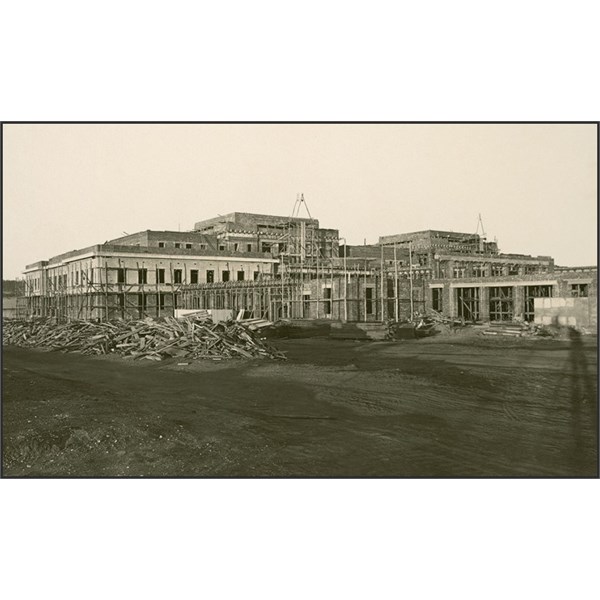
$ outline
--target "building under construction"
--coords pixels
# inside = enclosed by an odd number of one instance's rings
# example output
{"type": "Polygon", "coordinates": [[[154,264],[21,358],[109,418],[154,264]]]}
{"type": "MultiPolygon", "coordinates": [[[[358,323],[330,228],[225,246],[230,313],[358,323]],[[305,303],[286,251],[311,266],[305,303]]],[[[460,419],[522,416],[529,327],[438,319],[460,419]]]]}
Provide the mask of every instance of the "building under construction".
{"type": "Polygon", "coordinates": [[[380,237],[377,244],[349,246],[336,229],[321,228],[317,219],[297,217],[298,201],[291,217],[236,212],[198,222],[190,232],[143,231],[28,265],[25,270],[27,315],[31,317],[51,317],[60,321],[72,319],[114,320],[173,315],[177,309],[246,310],[249,316],[271,319],[324,319],[361,322],[405,321],[432,310],[448,318],[473,322],[533,320],[536,316],[565,324],[596,328],[597,296],[597,267],[565,268],[557,267],[551,257],[499,253],[497,242],[488,242],[483,234],[431,230],[380,237]]]}

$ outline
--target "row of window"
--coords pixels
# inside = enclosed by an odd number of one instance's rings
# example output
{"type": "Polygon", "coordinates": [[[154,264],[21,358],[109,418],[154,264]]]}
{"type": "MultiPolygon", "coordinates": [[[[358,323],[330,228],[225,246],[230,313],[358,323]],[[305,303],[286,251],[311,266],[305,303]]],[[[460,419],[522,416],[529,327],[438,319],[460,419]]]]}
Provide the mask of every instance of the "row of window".
{"type": "MultiPolygon", "coordinates": [[[[94,273],[93,268],[89,270],[73,271],[71,274],[71,285],[75,286],[88,284],[92,285],[94,282],[94,273]]],[[[57,290],[61,288],[66,288],[68,285],[68,278],[69,274],[65,273],[60,274],[47,275],[47,288],[50,290],[57,290]]],[[[36,285],[34,289],[39,289],[36,285]]]]}
{"type": "MultiPolygon", "coordinates": [[[[185,283],[182,269],[173,269],[172,280],[174,284],[181,284],[185,283]]],[[[138,269],[138,284],[148,284],[148,269],[144,268],[138,269]]],[[[196,284],[200,283],[199,278],[199,270],[193,269],[189,271],[189,284],[196,284]]],[[[125,278],[125,268],[117,268],[117,283],[126,283],[125,278]]],[[[161,284],[165,284],[165,268],[157,269],[157,283],[161,284]]],[[[215,270],[207,270],[205,283],[215,283],[215,270]]],[[[231,273],[228,269],[221,272],[221,281],[226,282],[231,281],[231,273]]],[[[236,272],[236,281],[245,281],[245,271],[240,270],[236,272]]],[[[254,271],[252,279],[257,280],[260,275],[260,271],[254,271]]]]}
{"type": "MultiPolygon", "coordinates": [[[[78,286],[86,283],[93,284],[93,270],[87,271],[74,271],[72,274],[72,285],[78,286]]],[[[52,276],[48,276],[48,285],[49,289],[53,289],[66,288],[68,284],[68,276],[66,273],[52,276]]],[[[138,278],[137,279],[138,284],[148,284],[148,269],[140,267],[137,271],[138,278]]],[[[174,269],[172,279],[173,283],[178,284],[185,283],[182,269],[174,269]]],[[[193,269],[189,271],[189,284],[199,284],[199,271],[193,269]]],[[[126,284],[126,272],[125,268],[117,268],[117,283],[122,284],[126,284]]],[[[157,283],[164,284],[166,280],[166,269],[157,269],[157,283]]],[[[206,270],[206,283],[211,283],[215,282],[215,270],[206,270]]],[[[226,282],[231,281],[231,273],[229,270],[221,271],[221,281],[226,282]]],[[[245,281],[245,273],[242,269],[236,272],[236,281],[245,281]]],[[[259,278],[260,272],[256,270],[253,274],[254,281],[259,278]]]]}
{"type": "MultiPolygon", "coordinates": [[[[66,288],[68,284],[68,274],[64,273],[65,274],[51,275],[47,275],[47,286],[51,291],[52,289],[57,290],[61,288],[66,288]]],[[[93,285],[93,270],[88,271],[76,271],[72,273],[72,285],[79,285],[80,278],[82,286],[86,281],[93,285]]]]}
{"type": "MultiPolygon", "coordinates": [[[[489,291],[489,316],[491,321],[502,321],[513,320],[513,287],[491,287],[489,291]]],[[[479,288],[461,288],[456,291],[458,306],[458,316],[475,320],[479,319],[479,288]]],[[[526,286],[524,292],[524,317],[526,321],[534,321],[534,299],[540,297],[552,297],[552,286],[546,285],[526,286]]],[[[570,292],[572,297],[588,297],[589,287],[587,283],[576,283],[570,285],[570,292]]],[[[443,288],[432,288],[432,309],[438,312],[442,312],[443,304],[442,300],[443,288]]]]}
{"type": "MultiPolygon", "coordinates": [[[[158,247],[161,248],[165,248],[166,246],[166,242],[158,242],[158,247]]],[[[178,248],[183,248],[182,243],[175,242],[177,243],[174,243],[174,247],[180,249],[178,248]]],[[[192,249],[192,244],[190,243],[185,243],[184,246],[187,249],[192,249]]],[[[205,244],[199,244],[199,248],[202,249],[206,249],[207,245],[205,244]]]]}
{"type": "MultiPolygon", "coordinates": [[[[193,249],[193,243],[186,243],[174,242],[174,248],[179,249],[185,248],[186,249],[193,249]]],[[[233,243],[233,251],[237,252],[241,251],[241,243],[233,243]]],[[[262,243],[263,252],[269,252],[271,248],[270,249],[271,244],[262,243]]],[[[208,246],[204,242],[197,245],[198,249],[203,250],[207,250],[208,246]]],[[[253,252],[253,245],[249,242],[246,246],[246,252],[253,252]]],[[[226,245],[221,243],[218,247],[219,251],[226,251],[226,245]]],[[[158,247],[163,248],[167,247],[167,243],[162,241],[158,243],[158,247]]]]}
{"type": "MultiPolygon", "coordinates": [[[[493,277],[512,276],[521,274],[519,266],[515,265],[493,265],[489,268],[486,266],[476,266],[472,267],[470,276],[467,273],[467,267],[453,267],[453,278],[464,278],[469,276],[474,277],[485,277],[489,276],[493,277]]],[[[536,265],[526,265],[522,267],[522,274],[531,274],[539,272],[542,270],[540,266],[536,265]]]]}
{"type": "MultiPolygon", "coordinates": [[[[260,246],[260,251],[263,253],[272,253],[277,252],[282,253],[287,251],[287,244],[274,242],[262,242],[260,246]]],[[[229,249],[235,252],[241,252],[244,246],[247,253],[253,252],[254,247],[252,243],[241,244],[243,243],[234,242],[229,249]]],[[[193,249],[193,243],[184,243],[174,242],[174,248],[179,249],[193,249]]],[[[227,245],[222,243],[218,245],[218,250],[223,252],[228,250],[227,245]]],[[[196,246],[201,250],[205,250],[209,247],[205,243],[201,243],[196,246]]],[[[167,242],[158,242],[158,248],[167,248],[167,242]]]]}

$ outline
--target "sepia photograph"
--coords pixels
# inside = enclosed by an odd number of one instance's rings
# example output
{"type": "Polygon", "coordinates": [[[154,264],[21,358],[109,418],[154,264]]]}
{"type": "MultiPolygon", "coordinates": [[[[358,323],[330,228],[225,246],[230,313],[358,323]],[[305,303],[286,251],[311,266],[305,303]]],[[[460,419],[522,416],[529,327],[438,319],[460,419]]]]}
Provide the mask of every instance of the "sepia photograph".
{"type": "Polygon", "coordinates": [[[521,600],[595,597],[600,520],[597,307],[598,221],[598,2],[484,4],[480,2],[198,2],[104,2],[100,5],[62,0],[2,4],[0,127],[2,223],[2,328],[0,422],[0,586],[6,598],[81,599],[342,600],[521,600]]]}
{"type": "Polygon", "coordinates": [[[595,478],[598,474],[597,319],[597,271],[598,125],[590,122],[407,122],[154,122],[8,123],[2,127],[3,187],[2,477],[13,478],[595,478]]]}
{"type": "Polygon", "coordinates": [[[501,8],[476,2],[225,2],[104,2],[101,6],[59,1],[2,4],[0,127],[2,223],[2,328],[0,422],[0,586],[6,598],[85,599],[342,600],[521,600],[595,597],[600,516],[597,306],[599,120],[597,3],[503,3],[501,8]]]}

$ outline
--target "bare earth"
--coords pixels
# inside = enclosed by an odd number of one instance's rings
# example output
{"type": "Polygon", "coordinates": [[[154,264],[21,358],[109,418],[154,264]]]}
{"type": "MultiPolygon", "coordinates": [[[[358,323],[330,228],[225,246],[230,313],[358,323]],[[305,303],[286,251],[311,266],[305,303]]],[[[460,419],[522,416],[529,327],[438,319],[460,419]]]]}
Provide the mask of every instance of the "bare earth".
{"type": "Polygon", "coordinates": [[[266,360],[202,362],[177,367],[177,360],[161,363],[127,360],[116,357],[90,357],[9,347],[3,349],[3,476],[410,476],[598,476],[597,337],[588,337],[576,342],[539,339],[486,338],[475,336],[384,342],[360,342],[324,339],[278,340],[275,345],[289,354],[287,363],[266,360]]]}

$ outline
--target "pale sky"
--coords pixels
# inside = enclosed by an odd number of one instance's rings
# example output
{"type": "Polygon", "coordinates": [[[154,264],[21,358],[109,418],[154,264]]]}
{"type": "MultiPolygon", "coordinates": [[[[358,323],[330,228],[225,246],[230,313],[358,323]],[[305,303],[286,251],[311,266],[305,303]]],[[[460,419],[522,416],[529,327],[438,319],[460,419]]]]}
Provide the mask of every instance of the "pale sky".
{"type": "Polygon", "coordinates": [[[597,149],[596,125],[356,125],[5,125],[3,135],[3,266],[5,279],[19,277],[26,264],[144,229],[191,230],[196,221],[234,211],[290,215],[298,193],[303,193],[311,213],[323,227],[338,228],[349,244],[375,243],[381,235],[429,229],[475,232],[481,212],[488,240],[498,239],[500,251],[553,256],[558,265],[595,265],[597,253],[597,149]]]}

